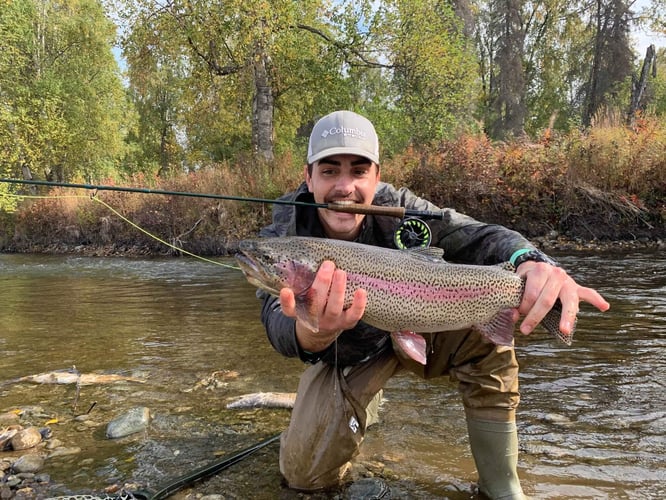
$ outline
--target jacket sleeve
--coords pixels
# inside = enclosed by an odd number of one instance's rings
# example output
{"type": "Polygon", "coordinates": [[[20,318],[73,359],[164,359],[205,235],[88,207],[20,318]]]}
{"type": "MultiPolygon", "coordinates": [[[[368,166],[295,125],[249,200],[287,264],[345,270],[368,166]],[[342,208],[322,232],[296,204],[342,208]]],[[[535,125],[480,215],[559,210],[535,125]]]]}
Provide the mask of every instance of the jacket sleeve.
{"type": "Polygon", "coordinates": [[[285,316],[282,311],[278,298],[262,291],[258,291],[257,296],[262,301],[261,320],[264,326],[269,340],[274,349],[286,357],[300,357],[300,351],[295,332],[295,319],[285,316]]]}

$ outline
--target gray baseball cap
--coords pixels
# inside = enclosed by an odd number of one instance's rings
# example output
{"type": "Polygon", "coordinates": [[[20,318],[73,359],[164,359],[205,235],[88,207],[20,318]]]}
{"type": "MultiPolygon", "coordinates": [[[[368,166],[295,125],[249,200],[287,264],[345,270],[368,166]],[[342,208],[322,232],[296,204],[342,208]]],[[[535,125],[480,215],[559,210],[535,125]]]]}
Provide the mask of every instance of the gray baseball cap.
{"type": "Polygon", "coordinates": [[[327,156],[339,154],[352,154],[366,158],[379,165],[379,145],[378,138],[373,125],[367,118],[350,111],[336,111],[323,117],[314,125],[309,142],[307,159],[308,165],[327,156]]]}

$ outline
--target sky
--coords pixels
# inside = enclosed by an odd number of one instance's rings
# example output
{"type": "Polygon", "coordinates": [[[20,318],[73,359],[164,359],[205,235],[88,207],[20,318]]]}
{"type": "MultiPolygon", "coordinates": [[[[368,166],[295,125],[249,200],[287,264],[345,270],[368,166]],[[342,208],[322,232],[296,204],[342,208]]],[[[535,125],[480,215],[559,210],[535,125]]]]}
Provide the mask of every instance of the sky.
{"type": "Polygon", "coordinates": [[[639,31],[634,31],[633,36],[634,42],[634,46],[641,59],[644,58],[648,46],[652,44],[655,45],[655,49],[666,48],[666,36],[658,34],[653,32],[647,33],[639,31]]]}
{"type": "MultiPolygon", "coordinates": [[[[634,41],[634,46],[640,58],[643,59],[645,55],[648,46],[654,43],[655,49],[666,48],[666,36],[664,35],[653,32],[634,29],[632,34],[634,41]]],[[[643,8],[650,4],[650,0],[638,0],[632,5],[632,12],[637,13],[643,8]]]]}

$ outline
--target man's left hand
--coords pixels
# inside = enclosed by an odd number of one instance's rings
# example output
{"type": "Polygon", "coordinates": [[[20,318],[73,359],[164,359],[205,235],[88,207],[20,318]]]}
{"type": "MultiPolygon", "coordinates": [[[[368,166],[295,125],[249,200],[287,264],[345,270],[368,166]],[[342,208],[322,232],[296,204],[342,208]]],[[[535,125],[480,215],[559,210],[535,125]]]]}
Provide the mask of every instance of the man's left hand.
{"type": "Polygon", "coordinates": [[[560,330],[565,334],[570,334],[573,330],[580,302],[587,302],[603,312],[610,308],[610,304],[594,289],[580,286],[564,269],[542,262],[526,261],[517,268],[516,272],[526,279],[525,289],[522,301],[517,312],[525,316],[520,326],[521,333],[529,335],[552,308],[558,298],[562,304],[562,314],[560,322],[560,330]]]}

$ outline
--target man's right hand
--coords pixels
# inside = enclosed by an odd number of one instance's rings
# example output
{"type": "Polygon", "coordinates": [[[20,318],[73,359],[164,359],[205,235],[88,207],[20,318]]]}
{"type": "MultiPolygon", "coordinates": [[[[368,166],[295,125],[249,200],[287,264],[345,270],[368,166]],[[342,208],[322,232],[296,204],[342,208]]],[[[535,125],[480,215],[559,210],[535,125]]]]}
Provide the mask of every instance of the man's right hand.
{"type": "Polygon", "coordinates": [[[367,302],[367,291],[360,289],[355,291],[351,305],[345,309],[344,302],[347,277],[345,271],[336,268],[332,261],[323,261],[308,292],[309,303],[308,314],[309,318],[300,318],[297,313],[294,292],[288,288],[283,288],[280,292],[280,302],[283,312],[286,316],[296,318],[296,333],[299,345],[303,350],[311,352],[320,352],[327,348],[337,337],[342,331],[353,328],[363,316],[367,302]],[[316,331],[306,325],[314,323],[319,326],[316,331]]]}

